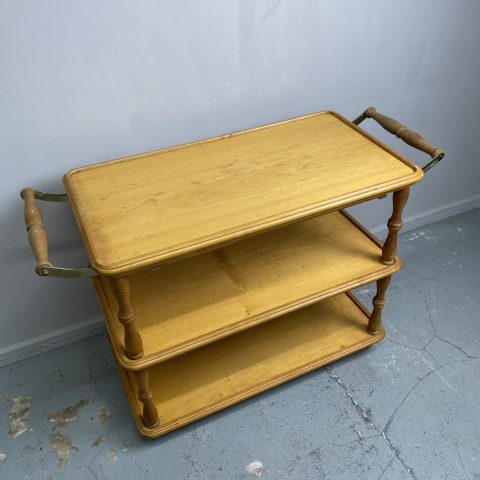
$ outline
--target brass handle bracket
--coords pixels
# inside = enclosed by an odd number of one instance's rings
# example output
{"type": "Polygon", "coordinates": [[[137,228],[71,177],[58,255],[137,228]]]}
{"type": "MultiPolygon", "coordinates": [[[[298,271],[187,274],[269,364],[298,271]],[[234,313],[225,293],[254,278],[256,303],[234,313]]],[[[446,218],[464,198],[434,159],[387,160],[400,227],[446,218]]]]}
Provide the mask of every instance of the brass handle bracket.
{"type": "MultiPolygon", "coordinates": [[[[45,192],[38,190],[34,190],[34,194],[36,199],[44,201],[55,202],[68,202],[68,197],[66,193],[62,193],[60,194],[45,192]]],[[[23,197],[22,192],[28,189],[23,189],[21,193],[22,199],[23,197]]]]}
{"type": "Polygon", "coordinates": [[[373,107],[368,107],[362,114],[351,122],[357,126],[367,118],[372,118],[381,126],[390,133],[396,136],[409,145],[430,155],[432,160],[423,167],[423,173],[427,172],[444,158],[445,152],[441,149],[432,145],[419,134],[409,129],[396,120],[380,113],[373,107]]]}
{"type": "Polygon", "coordinates": [[[37,198],[39,200],[54,202],[65,202],[69,200],[66,194],[55,194],[39,191],[27,186],[22,190],[20,194],[24,201],[24,218],[27,229],[29,242],[36,260],[36,265],[35,270],[38,275],[45,276],[69,278],[88,277],[96,276],[97,272],[91,268],[76,269],[57,267],[50,262],[48,255],[48,240],[43,220],[42,214],[36,202],[37,198]]]}
{"type": "Polygon", "coordinates": [[[91,277],[96,276],[99,274],[90,267],[78,269],[74,268],[69,268],[57,267],[49,265],[44,265],[39,268],[35,269],[36,273],[41,276],[45,276],[67,278],[72,278],[91,277]]]}

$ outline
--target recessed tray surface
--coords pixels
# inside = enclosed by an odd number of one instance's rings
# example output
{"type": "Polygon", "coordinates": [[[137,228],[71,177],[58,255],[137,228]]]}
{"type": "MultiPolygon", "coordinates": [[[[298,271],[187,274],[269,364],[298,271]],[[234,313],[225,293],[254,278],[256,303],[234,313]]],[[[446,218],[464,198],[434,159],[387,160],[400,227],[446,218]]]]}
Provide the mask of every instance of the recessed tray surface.
{"type": "Polygon", "coordinates": [[[86,245],[92,267],[101,274],[113,276],[143,269],[176,258],[221,245],[239,238],[360,202],[417,182],[423,175],[422,170],[379,141],[334,112],[322,112],[211,139],[79,168],[68,172],[64,178],[65,187],[86,245]]]}

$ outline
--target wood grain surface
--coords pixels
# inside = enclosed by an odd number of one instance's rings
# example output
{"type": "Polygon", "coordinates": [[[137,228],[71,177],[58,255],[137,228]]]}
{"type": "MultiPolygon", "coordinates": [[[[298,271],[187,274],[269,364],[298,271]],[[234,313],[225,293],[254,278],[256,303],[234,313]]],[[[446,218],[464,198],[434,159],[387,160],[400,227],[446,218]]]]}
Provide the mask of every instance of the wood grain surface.
{"type": "Polygon", "coordinates": [[[143,342],[144,356],[135,360],[125,354],[123,326],[117,319],[117,304],[108,279],[98,277],[94,281],[106,318],[107,326],[117,359],[127,369],[140,369],[278,316],[311,303],[392,274],[401,268],[400,262],[387,266],[380,263],[381,250],[380,243],[349,216],[341,212],[334,212],[250,238],[215,251],[178,261],[155,271],[145,271],[130,275],[131,301],[136,311],[136,324],[143,342]]]}
{"type": "Polygon", "coordinates": [[[347,294],[341,294],[259,326],[149,368],[150,386],[160,422],[158,427],[149,429],[144,426],[142,419],[142,404],[137,398],[137,388],[133,372],[119,368],[139,431],[145,436],[156,437],[270,388],[378,342],[384,337],[384,329],[376,336],[367,334],[368,313],[347,294]]]}
{"type": "Polygon", "coordinates": [[[166,260],[198,252],[239,238],[360,202],[417,182],[423,175],[422,170],[339,115],[332,112],[321,112],[280,123],[190,144],[80,168],[68,172],[64,178],[65,187],[86,245],[92,267],[102,275],[117,276],[160,264],[166,260]]]}

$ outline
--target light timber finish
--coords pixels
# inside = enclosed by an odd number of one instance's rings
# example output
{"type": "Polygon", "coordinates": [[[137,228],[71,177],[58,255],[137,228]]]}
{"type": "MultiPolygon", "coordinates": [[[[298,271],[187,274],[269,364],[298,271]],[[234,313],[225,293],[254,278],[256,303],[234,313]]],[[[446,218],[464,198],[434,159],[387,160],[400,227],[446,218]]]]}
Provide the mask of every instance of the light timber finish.
{"type": "Polygon", "coordinates": [[[129,276],[132,292],[131,296],[137,312],[136,322],[143,341],[144,356],[134,361],[124,354],[122,327],[116,319],[116,301],[110,289],[108,279],[99,278],[94,281],[106,318],[107,327],[117,359],[124,368],[140,369],[231,334],[325,298],[370,282],[398,271],[400,262],[387,267],[380,262],[381,244],[348,215],[343,212],[333,212],[328,214],[246,239],[216,251],[192,257],[167,265],[156,271],[144,271],[129,276]]]}
{"type": "Polygon", "coordinates": [[[367,334],[368,312],[347,294],[341,294],[227,338],[149,368],[150,381],[153,397],[160,421],[159,428],[146,429],[142,420],[142,405],[137,398],[137,388],[133,373],[119,367],[139,431],[148,437],[156,437],[301,375],[380,341],[384,336],[383,328],[377,336],[367,334]]]}
{"type": "Polygon", "coordinates": [[[369,334],[374,335],[378,334],[381,328],[381,313],[383,308],[385,304],[385,294],[391,281],[391,276],[388,276],[381,279],[377,280],[377,292],[372,302],[374,307],[369,320],[367,330],[369,334]]]}
{"type": "Polygon", "coordinates": [[[145,370],[135,371],[134,376],[136,381],[138,398],[143,405],[142,414],[142,420],[146,428],[151,429],[159,426],[159,422],[158,413],[153,401],[153,397],[150,386],[148,370],[144,369],[145,370]]]}
{"type": "Polygon", "coordinates": [[[213,248],[246,236],[351,205],[415,183],[422,178],[422,170],[335,112],[321,112],[283,122],[212,139],[72,170],[64,176],[66,190],[87,248],[92,268],[104,276],[118,276],[147,268],[172,259],[213,248]]]}
{"type": "Polygon", "coordinates": [[[142,341],[135,322],[135,311],[130,300],[130,286],[128,278],[123,277],[119,278],[110,279],[111,290],[116,302],[115,311],[117,312],[116,317],[123,326],[123,342],[125,355],[130,359],[137,359],[142,357],[144,353],[143,348],[142,341]]]}
{"type": "Polygon", "coordinates": [[[407,202],[409,195],[409,188],[404,188],[404,189],[393,192],[393,213],[387,224],[389,233],[383,247],[381,262],[386,265],[390,265],[394,263],[397,249],[397,244],[398,234],[402,227],[403,226],[402,217],[403,210],[407,202]]]}
{"type": "Polygon", "coordinates": [[[381,317],[391,276],[402,267],[395,251],[410,186],[422,179],[423,170],[355,125],[372,117],[391,133],[433,156],[425,171],[442,159],[445,153],[395,120],[368,109],[352,123],[333,111],[320,112],[245,131],[75,169],[64,175],[66,194],[50,194],[29,188],[22,190],[29,239],[37,262],[37,273],[46,276],[91,276],[101,304],[111,344],[139,432],[154,438],[378,342],[385,337],[381,317]],[[46,232],[34,198],[57,201],[68,197],[91,261],[88,269],[66,269],[49,264],[46,232]],[[393,211],[388,223],[388,235],[384,245],[342,209],[393,192],[393,211]],[[374,280],[378,283],[371,314],[349,291],[374,280]]]}

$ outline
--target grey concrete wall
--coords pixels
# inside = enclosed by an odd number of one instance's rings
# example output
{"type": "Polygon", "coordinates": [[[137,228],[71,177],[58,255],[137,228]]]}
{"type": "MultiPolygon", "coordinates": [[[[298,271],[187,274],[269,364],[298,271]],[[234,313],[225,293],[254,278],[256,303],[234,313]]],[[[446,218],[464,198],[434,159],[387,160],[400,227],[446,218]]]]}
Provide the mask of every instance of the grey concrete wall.
{"type": "MultiPolygon", "coordinates": [[[[431,212],[449,212],[474,205],[479,199],[478,122],[480,99],[480,67],[478,49],[480,42],[480,3],[474,0],[384,1],[245,0],[161,1],[46,1],[22,0],[2,3],[0,19],[0,157],[2,173],[0,180],[0,357],[11,358],[27,354],[68,338],[91,333],[101,318],[89,282],[37,278],[33,273],[33,262],[24,230],[19,189],[28,185],[51,191],[62,191],[61,176],[73,167],[263,124],[318,110],[333,109],[352,119],[370,104],[394,116],[446,149],[449,157],[414,189],[406,214],[421,219],[431,212]]],[[[83,265],[85,259],[79,236],[67,205],[45,205],[44,212],[50,239],[51,258],[60,265],[83,265]]],[[[360,218],[372,228],[384,224],[390,203],[375,202],[354,209],[360,218]]],[[[365,127],[421,164],[426,160],[371,124],[365,127]]]]}

